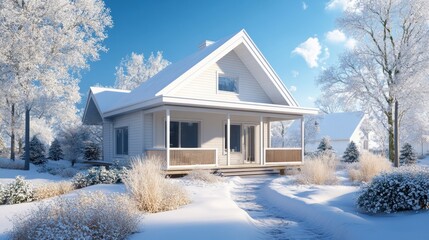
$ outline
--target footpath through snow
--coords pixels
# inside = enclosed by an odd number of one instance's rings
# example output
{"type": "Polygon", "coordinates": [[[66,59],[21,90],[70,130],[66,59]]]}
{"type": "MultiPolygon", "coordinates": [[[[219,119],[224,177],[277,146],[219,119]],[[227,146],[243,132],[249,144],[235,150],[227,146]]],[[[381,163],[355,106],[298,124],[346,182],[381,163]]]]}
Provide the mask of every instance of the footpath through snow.
{"type": "Polygon", "coordinates": [[[264,194],[265,190],[267,189],[273,178],[269,177],[250,177],[242,178],[236,177],[231,180],[235,186],[233,189],[233,198],[240,208],[246,211],[254,221],[255,225],[265,233],[265,238],[278,240],[289,239],[330,239],[330,236],[320,233],[312,226],[302,221],[298,221],[295,217],[292,221],[291,216],[286,214],[282,209],[272,205],[270,200],[264,194]]]}

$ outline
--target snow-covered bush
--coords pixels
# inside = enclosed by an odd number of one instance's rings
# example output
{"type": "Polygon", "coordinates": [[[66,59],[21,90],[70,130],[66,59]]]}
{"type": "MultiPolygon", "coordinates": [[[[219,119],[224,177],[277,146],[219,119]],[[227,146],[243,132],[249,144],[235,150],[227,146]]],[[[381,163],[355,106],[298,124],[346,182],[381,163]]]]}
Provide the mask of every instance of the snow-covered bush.
{"type": "Polygon", "coordinates": [[[49,149],[48,158],[52,160],[57,161],[61,159],[63,159],[64,155],[59,142],[58,139],[54,139],[54,140],[51,144],[50,148],[49,149]]]}
{"type": "Polygon", "coordinates": [[[85,145],[84,152],[84,159],[89,160],[99,160],[101,156],[101,150],[99,145],[95,143],[91,142],[87,142],[85,145]]]}
{"type": "Polygon", "coordinates": [[[161,166],[161,161],[154,159],[147,159],[140,157],[135,157],[131,164],[131,168],[125,176],[123,180],[128,192],[137,204],[138,209],[151,213],[165,211],[175,209],[190,202],[187,193],[181,186],[171,183],[169,179],[166,179],[161,166]]]}
{"type": "Polygon", "coordinates": [[[1,204],[15,204],[33,201],[33,197],[34,193],[32,188],[30,184],[21,176],[17,176],[14,182],[8,184],[0,189],[1,193],[0,193],[2,200],[1,204]]]}
{"type": "Polygon", "coordinates": [[[1,183],[0,185],[0,205],[3,205],[4,204],[6,200],[5,197],[6,197],[5,194],[5,188],[1,183]]]}
{"type": "Polygon", "coordinates": [[[381,156],[372,154],[368,152],[363,152],[360,157],[359,162],[351,164],[348,171],[350,179],[353,181],[365,182],[369,182],[375,176],[383,172],[390,171],[392,167],[390,161],[385,158],[381,156]]]}
{"type": "Polygon", "coordinates": [[[371,213],[379,213],[383,212],[388,213],[400,211],[425,209],[429,209],[429,169],[427,168],[414,166],[410,167],[402,167],[389,173],[384,173],[373,178],[371,183],[363,187],[361,194],[357,200],[357,206],[364,211],[371,213]]]}
{"type": "Polygon", "coordinates": [[[24,161],[20,160],[0,159],[0,168],[11,169],[24,169],[24,161]]]}
{"type": "Polygon", "coordinates": [[[62,165],[52,164],[43,164],[36,170],[39,172],[46,172],[53,175],[58,175],[65,178],[69,178],[74,176],[80,171],[72,167],[67,167],[62,165]]]}
{"type": "Polygon", "coordinates": [[[417,161],[417,157],[412,146],[410,144],[406,143],[405,143],[400,152],[400,164],[401,166],[406,165],[412,165],[416,163],[417,161]]]}
{"type": "Polygon", "coordinates": [[[35,200],[39,200],[65,194],[74,190],[75,188],[72,182],[67,181],[64,181],[60,182],[56,182],[44,184],[34,189],[34,198],[35,200]]]}
{"type": "Polygon", "coordinates": [[[323,153],[329,151],[327,152],[332,152],[333,150],[331,143],[330,145],[330,140],[328,138],[324,137],[319,144],[317,148],[317,152],[319,153],[323,153]]]}
{"type": "Polygon", "coordinates": [[[300,173],[297,177],[298,183],[305,184],[321,184],[319,185],[328,184],[332,184],[336,182],[335,172],[336,168],[337,162],[333,154],[327,153],[322,153],[317,155],[310,157],[306,159],[300,173]]]}
{"type": "Polygon", "coordinates": [[[75,198],[71,198],[61,197],[50,202],[43,203],[37,206],[37,209],[30,211],[24,215],[18,216],[12,219],[13,227],[9,237],[14,240],[41,239],[104,239],[108,240],[112,239],[125,239],[137,230],[140,220],[140,215],[135,206],[128,196],[115,194],[111,194],[107,195],[100,192],[93,192],[86,194],[82,194],[75,198]]]}
{"type": "MultiPolygon", "coordinates": [[[[31,138],[29,149],[30,153],[30,162],[36,165],[38,165],[46,163],[47,159],[45,157],[45,147],[41,141],[36,137],[38,136],[33,136],[32,140],[31,138]]],[[[23,160],[25,155],[25,150],[22,156],[23,160]]]]}
{"type": "Polygon", "coordinates": [[[210,170],[200,169],[195,169],[188,173],[188,177],[193,180],[201,181],[211,183],[221,182],[222,180],[223,179],[219,176],[212,174],[210,170]]]}
{"type": "Polygon", "coordinates": [[[351,141],[346,149],[342,158],[342,161],[348,163],[358,162],[359,160],[359,156],[360,154],[357,148],[355,143],[352,141],[351,141]]]}
{"type": "Polygon", "coordinates": [[[123,175],[126,170],[127,169],[119,169],[113,168],[108,170],[103,166],[99,166],[101,167],[93,167],[89,169],[86,173],[82,173],[80,172],[75,175],[73,179],[73,184],[74,184],[76,188],[81,188],[97,184],[109,184],[118,183],[122,181],[122,179],[123,175]]]}

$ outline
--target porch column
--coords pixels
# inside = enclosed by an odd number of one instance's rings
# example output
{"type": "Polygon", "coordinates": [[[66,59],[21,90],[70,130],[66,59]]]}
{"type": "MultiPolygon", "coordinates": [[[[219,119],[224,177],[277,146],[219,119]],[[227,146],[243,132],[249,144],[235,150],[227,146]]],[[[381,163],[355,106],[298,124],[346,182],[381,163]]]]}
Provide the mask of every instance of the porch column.
{"type": "Polygon", "coordinates": [[[263,155],[264,157],[264,149],[263,132],[263,118],[264,117],[260,116],[260,135],[259,133],[260,137],[260,164],[262,165],[266,164],[264,162],[263,155]]]}
{"type": "Polygon", "coordinates": [[[304,150],[305,145],[304,140],[304,118],[302,115],[301,120],[301,153],[302,151],[301,158],[302,156],[301,162],[304,162],[304,154],[305,148],[304,150]]]}
{"type": "Polygon", "coordinates": [[[230,163],[230,115],[228,112],[227,117],[227,135],[225,141],[227,141],[227,164],[229,167],[230,163]]]}
{"type": "Polygon", "coordinates": [[[268,137],[267,135],[268,139],[268,142],[267,147],[270,148],[271,148],[271,121],[268,120],[267,125],[268,123],[268,127],[267,131],[268,137]]]}
{"type": "Polygon", "coordinates": [[[166,141],[166,154],[167,170],[170,166],[170,110],[168,109],[166,109],[166,135],[165,133],[166,141]]]}

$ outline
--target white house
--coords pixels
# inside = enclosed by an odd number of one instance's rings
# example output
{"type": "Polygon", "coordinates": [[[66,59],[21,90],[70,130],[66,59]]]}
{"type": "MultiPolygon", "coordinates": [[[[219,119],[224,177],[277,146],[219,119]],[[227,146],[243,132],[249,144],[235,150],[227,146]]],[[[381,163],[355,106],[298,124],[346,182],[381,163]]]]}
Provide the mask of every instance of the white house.
{"type": "Polygon", "coordinates": [[[191,169],[195,167],[226,168],[233,166],[255,166],[268,165],[283,166],[302,163],[303,155],[303,138],[299,135],[301,146],[294,148],[270,148],[270,122],[297,118],[302,124],[304,114],[318,114],[316,109],[299,107],[280,79],[246,32],[242,30],[233,35],[215,42],[205,41],[197,52],[182,60],[172,64],[132,91],[92,87],[90,89],[83,118],[84,124],[103,125],[103,156],[106,161],[118,160],[141,154],[158,156],[165,160],[167,169],[191,169]]]}
{"type": "Polygon", "coordinates": [[[366,115],[362,112],[342,112],[340,113],[335,113],[318,115],[310,118],[308,123],[315,126],[313,129],[314,133],[307,139],[306,148],[305,150],[311,152],[316,150],[323,137],[329,138],[334,151],[340,156],[342,156],[348,145],[352,140],[360,150],[368,150],[369,146],[368,132],[364,129],[363,123],[366,115]]]}

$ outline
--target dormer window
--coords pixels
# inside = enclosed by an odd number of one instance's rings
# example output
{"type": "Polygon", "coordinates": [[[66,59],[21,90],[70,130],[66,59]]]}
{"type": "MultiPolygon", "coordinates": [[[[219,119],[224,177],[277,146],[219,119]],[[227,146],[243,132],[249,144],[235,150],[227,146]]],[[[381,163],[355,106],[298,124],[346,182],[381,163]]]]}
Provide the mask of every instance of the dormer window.
{"type": "Polygon", "coordinates": [[[228,75],[222,74],[218,74],[218,90],[221,91],[229,92],[238,93],[238,77],[233,77],[228,75]]]}

